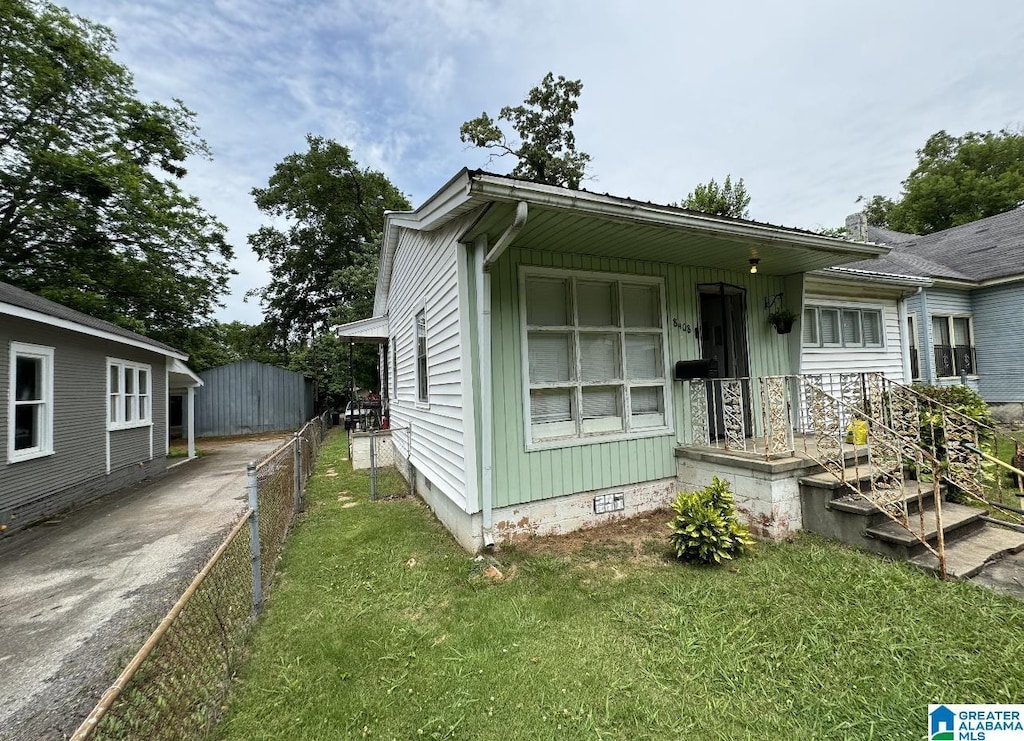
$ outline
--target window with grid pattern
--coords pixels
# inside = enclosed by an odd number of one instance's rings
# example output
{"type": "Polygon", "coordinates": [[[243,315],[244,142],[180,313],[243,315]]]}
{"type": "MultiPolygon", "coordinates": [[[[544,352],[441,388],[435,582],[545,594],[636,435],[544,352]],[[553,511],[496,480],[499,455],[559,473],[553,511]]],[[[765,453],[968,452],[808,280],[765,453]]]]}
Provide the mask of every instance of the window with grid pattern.
{"type": "Polygon", "coordinates": [[[529,272],[524,274],[521,286],[525,296],[524,327],[529,438],[531,442],[578,439],[662,428],[668,425],[666,408],[667,380],[661,284],[625,277],[558,275],[529,272]]]}
{"type": "Polygon", "coordinates": [[[802,336],[802,344],[806,347],[861,347],[876,348],[884,346],[883,316],[881,309],[835,307],[831,306],[809,306],[804,309],[802,336]]]}
{"type": "Polygon", "coordinates": [[[119,429],[150,425],[152,421],[151,386],[151,369],[149,365],[114,359],[108,359],[108,429],[119,429]]]}

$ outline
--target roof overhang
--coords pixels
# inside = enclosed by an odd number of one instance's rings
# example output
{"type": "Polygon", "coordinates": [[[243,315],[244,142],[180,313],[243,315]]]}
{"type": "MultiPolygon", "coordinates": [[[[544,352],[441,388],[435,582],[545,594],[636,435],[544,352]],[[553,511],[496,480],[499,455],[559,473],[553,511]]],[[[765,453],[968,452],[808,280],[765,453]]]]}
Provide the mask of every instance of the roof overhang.
{"type": "Polygon", "coordinates": [[[794,275],[888,254],[890,247],[851,241],[768,224],[716,216],[614,196],[574,190],[464,169],[416,210],[387,213],[378,278],[375,314],[386,314],[394,257],[400,230],[432,231],[475,209],[481,214],[458,239],[468,243],[484,235],[492,245],[515,219],[518,204],[526,202],[530,216],[516,238],[517,247],[593,256],[678,264],[740,272],[749,270],[751,257],[759,259],[758,272],[770,275],[794,275]]]}
{"type": "Polygon", "coordinates": [[[389,322],[387,316],[380,315],[334,327],[334,332],[339,339],[347,342],[373,344],[382,344],[388,341],[389,335],[389,322]]]}
{"type": "Polygon", "coordinates": [[[68,320],[5,302],[0,302],[0,315],[8,315],[71,331],[125,345],[138,348],[171,358],[178,359],[183,361],[188,359],[189,355],[150,344],[141,339],[137,340],[68,320]]]}
{"type": "Polygon", "coordinates": [[[203,379],[195,373],[183,362],[176,358],[170,358],[167,365],[168,375],[168,388],[199,387],[204,385],[203,379]]]}

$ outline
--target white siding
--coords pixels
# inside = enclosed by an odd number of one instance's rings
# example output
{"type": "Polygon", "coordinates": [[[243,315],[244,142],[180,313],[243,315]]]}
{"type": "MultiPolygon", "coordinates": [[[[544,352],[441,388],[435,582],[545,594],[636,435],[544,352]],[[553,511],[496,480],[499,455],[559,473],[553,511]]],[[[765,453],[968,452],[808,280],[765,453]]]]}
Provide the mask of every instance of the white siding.
{"type": "Polygon", "coordinates": [[[396,251],[389,297],[388,316],[397,364],[397,392],[390,402],[390,421],[399,446],[404,445],[402,429],[412,428],[411,462],[433,485],[463,510],[468,511],[463,390],[462,355],[465,343],[460,334],[458,282],[458,247],[456,239],[466,228],[467,219],[463,217],[431,233],[402,230],[396,251]],[[415,316],[422,309],[426,314],[428,403],[417,401],[415,316]]]}
{"type": "Polygon", "coordinates": [[[853,308],[882,309],[884,344],[879,348],[844,348],[802,347],[801,358],[801,374],[849,373],[856,372],[883,372],[888,379],[901,383],[905,382],[901,348],[901,330],[896,299],[875,298],[858,300],[847,297],[841,297],[821,292],[807,292],[804,302],[805,306],[815,305],[853,308]]]}

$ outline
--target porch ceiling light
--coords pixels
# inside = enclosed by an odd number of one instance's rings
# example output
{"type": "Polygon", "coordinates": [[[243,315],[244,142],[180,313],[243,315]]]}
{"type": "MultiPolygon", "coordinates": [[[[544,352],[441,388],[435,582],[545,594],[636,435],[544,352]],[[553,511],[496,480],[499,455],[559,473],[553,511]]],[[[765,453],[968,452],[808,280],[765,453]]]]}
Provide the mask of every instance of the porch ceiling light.
{"type": "Polygon", "coordinates": [[[758,271],[758,267],[760,259],[756,257],[749,258],[750,270],[750,274],[756,274],[758,271]]]}

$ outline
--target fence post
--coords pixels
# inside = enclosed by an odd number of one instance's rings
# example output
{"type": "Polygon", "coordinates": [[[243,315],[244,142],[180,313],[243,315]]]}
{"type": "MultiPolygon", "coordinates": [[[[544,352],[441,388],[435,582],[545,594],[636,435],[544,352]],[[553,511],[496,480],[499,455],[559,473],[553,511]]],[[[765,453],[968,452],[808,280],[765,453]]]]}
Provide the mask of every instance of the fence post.
{"type": "Polygon", "coordinates": [[[251,461],[247,467],[247,481],[248,501],[250,512],[249,520],[250,534],[250,556],[253,580],[253,611],[256,616],[261,613],[263,600],[262,589],[259,524],[258,493],[257,466],[255,461],[251,461]]]}
{"type": "Polygon", "coordinates": [[[377,433],[372,431],[369,434],[370,473],[371,484],[370,501],[376,501],[377,497],[377,476],[376,453],[376,449],[377,433]]]}
{"type": "Polygon", "coordinates": [[[301,512],[303,492],[301,449],[300,450],[301,441],[300,432],[295,432],[293,438],[293,483],[294,503],[293,508],[294,512],[301,512]]]}

